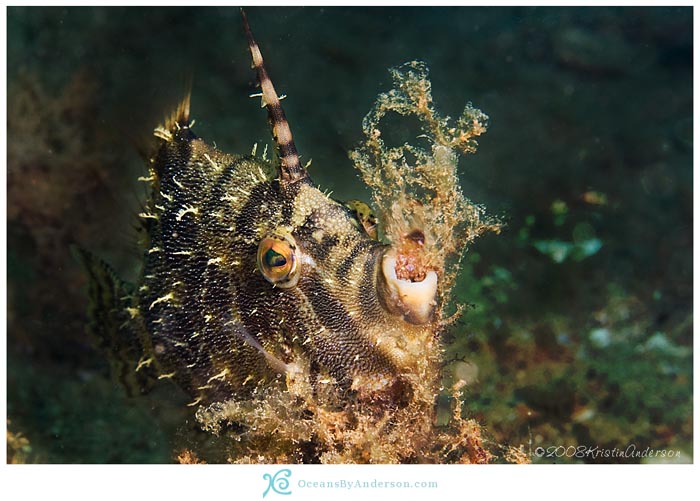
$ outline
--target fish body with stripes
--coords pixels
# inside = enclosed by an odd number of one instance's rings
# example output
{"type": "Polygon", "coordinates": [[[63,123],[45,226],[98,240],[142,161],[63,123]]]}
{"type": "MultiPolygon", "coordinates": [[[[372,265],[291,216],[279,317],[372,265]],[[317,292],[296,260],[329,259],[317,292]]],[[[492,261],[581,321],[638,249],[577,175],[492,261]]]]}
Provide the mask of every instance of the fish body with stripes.
{"type": "MultiPolygon", "coordinates": [[[[140,283],[132,286],[119,280],[110,267],[85,251],[77,251],[91,276],[91,329],[105,350],[120,355],[113,364],[116,374],[128,385],[144,388],[156,380],[172,380],[192,397],[190,405],[199,409],[229,400],[248,401],[272,387],[284,392],[307,390],[304,399],[318,401],[312,412],[322,413],[324,394],[337,410],[346,405],[363,405],[377,419],[421,401],[410,413],[432,416],[439,378],[440,343],[437,335],[442,327],[443,269],[415,264],[430,230],[416,226],[405,233],[404,245],[378,240],[376,220],[365,203],[337,201],[316,187],[299,158],[285,114],[244,15],[244,27],[277,151],[276,162],[253,155],[234,155],[221,152],[194,134],[188,96],[155,132],[159,145],[148,161],[149,174],[143,178],[149,185],[150,195],[139,217],[148,235],[140,283]]],[[[397,455],[399,461],[411,455],[397,455]]]]}

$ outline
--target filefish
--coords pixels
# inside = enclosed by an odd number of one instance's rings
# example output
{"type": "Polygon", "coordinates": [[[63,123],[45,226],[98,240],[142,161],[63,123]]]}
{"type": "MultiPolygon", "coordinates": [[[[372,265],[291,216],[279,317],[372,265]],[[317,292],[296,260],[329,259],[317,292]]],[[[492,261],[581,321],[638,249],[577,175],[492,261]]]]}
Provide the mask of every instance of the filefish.
{"type": "MultiPolygon", "coordinates": [[[[438,246],[449,246],[432,225],[451,223],[408,216],[397,226],[395,214],[377,218],[367,204],[356,200],[338,201],[317,187],[300,161],[289,124],[244,13],[244,28],[276,149],[273,161],[257,154],[237,155],[222,152],[194,133],[189,94],[154,132],[158,145],[147,159],[148,175],[140,179],[148,184],[150,193],[139,218],[147,236],[140,281],[133,285],[121,281],[111,267],[84,249],[76,252],[90,274],[90,330],[103,348],[114,355],[113,371],[128,387],[145,389],[156,380],[172,380],[191,396],[191,406],[204,406],[228,400],[250,398],[268,386],[289,386],[292,380],[303,380],[310,389],[310,398],[321,397],[320,387],[333,389],[336,403],[364,401],[383,409],[401,408],[413,399],[434,402],[437,392],[440,330],[444,326],[443,307],[450,287],[444,261],[429,258],[438,246]]],[[[406,196],[393,202],[406,205],[414,216],[418,206],[429,207],[406,196]]],[[[434,154],[455,162],[448,152],[435,150],[434,154]]]]}

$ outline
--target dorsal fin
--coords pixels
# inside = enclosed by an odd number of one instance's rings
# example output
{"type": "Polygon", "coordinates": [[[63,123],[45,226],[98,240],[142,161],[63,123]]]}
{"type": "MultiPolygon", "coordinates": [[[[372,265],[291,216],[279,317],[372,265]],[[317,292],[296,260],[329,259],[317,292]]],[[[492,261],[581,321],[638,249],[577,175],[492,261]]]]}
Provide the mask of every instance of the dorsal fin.
{"type": "Polygon", "coordinates": [[[165,124],[164,123],[165,128],[171,131],[176,128],[181,127],[188,127],[190,123],[190,108],[192,81],[190,76],[186,82],[185,91],[183,97],[169,117],[166,117],[165,124]]]}
{"type": "Polygon", "coordinates": [[[176,131],[190,126],[190,109],[192,82],[192,77],[190,74],[185,83],[185,89],[182,98],[177,105],[169,115],[165,117],[163,123],[154,130],[154,135],[168,142],[176,131]]]}
{"type": "Polygon", "coordinates": [[[190,107],[192,83],[192,72],[183,77],[183,91],[174,108],[169,105],[165,116],[159,113],[163,110],[158,110],[160,117],[151,115],[150,109],[145,115],[144,113],[138,125],[142,122],[151,126],[158,119],[158,126],[150,130],[145,127],[134,127],[133,123],[128,123],[119,129],[119,133],[146,164],[150,165],[164,141],[170,141],[177,130],[191,126],[195,122],[190,117],[190,107]]]}
{"type": "Polygon", "coordinates": [[[263,105],[267,108],[273,138],[276,143],[280,160],[279,172],[280,182],[284,185],[292,184],[308,177],[306,171],[300,162],[299,158],[286,117],[273,85],[265,69],[261,53],[253,37],[245,12],[241,9],[244,28],[252,58],[252,66],[257,72],[262,94],[263,105]]]}

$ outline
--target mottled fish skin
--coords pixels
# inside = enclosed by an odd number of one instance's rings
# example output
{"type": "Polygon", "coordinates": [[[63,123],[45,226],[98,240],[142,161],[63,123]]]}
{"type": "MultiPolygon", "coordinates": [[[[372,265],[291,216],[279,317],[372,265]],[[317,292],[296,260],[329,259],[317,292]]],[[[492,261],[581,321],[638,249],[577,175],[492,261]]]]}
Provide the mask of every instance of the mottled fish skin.
{"type": "Polygon", "coordinates": [[[382,299],[381,261],[387,246],[371,238],[357,219],[356,212],[317,189],[300,163],[287,122],[250,31],[244,21],[280,158],[278,165],[259,157],[224,154],[197,137],[190,127],[189,97],[156,133],[162,143],[149,163],[151,195],[141,215],[150,240],[144,255],[143,277],[130,303],[131,316],[143,325],[152,338],[141,362],[156,368],[161,379],[173,379],[193,396],[193,404],[206,403],[249,392],[280,379],[281,367],[291,364],[306,367],[315,380],[334,380],[342,390],[389,391],[405,373],[418,373],[415,366],[434,341],[434,327],[413,325],[388,310],[382,299]],[[294,287],[275,286],[264,277],[257,262],[258,245],[266,236],[288,234],[295,243],[300,276],[294,287]]]}

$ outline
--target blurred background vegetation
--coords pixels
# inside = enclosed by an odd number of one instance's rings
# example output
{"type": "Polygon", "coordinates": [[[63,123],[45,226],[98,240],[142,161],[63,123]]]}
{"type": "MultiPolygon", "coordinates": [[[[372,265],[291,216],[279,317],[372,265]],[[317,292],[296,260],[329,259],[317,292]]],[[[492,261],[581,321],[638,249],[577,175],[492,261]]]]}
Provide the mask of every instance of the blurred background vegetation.
{"type": "MultiPolygon", "coordinates": [[[[459,377],[467,382],[465,414],[478,418],[494,444],[519,446],[537,462],[640,462],[643,458],[537,458],[537,447],[653,448],[680,451],[671,461],[692,462],[692,8],[510,8],[250,8],[249,17],[279,92],[289,96],[284,103],[300,153],[314,161],[310,171],[315,181],[341,199],[369,198],[346,155],[361,139],[361,121],[377,94],[391,85],[385,68],[419,58],[430,65],[436,107],[444,114],[458,115],[468,99],[492,118],[476,155],[463,159],[461,173],[465,194],[504,222],[502,234],[483,237],[468,250],[456,292],[457,300],[471,306],[447,334],[445,384],[459,377]]],[[[136,277],[139,254],[134,221],[143,189],[135,180],[144,171],[136,147],[181,95],[188,74],[194,74],[193,110],[197,133],[227,152],[248,152],[255,141],[269,142],[265,115],[250,95],[254,83],[237,8],[49,8],[9,7],[8,11],[8,460],[20,462],[171,462],[182,442],[213,438],[187,433],[192,421],[177,390],[167,386],[143,398],[129,399],[109,380],[107,363],[84,334],[85,279],[67,251],[76,242],[107,258],[127,279],[136,277]]]]}

